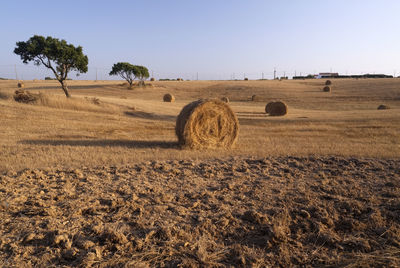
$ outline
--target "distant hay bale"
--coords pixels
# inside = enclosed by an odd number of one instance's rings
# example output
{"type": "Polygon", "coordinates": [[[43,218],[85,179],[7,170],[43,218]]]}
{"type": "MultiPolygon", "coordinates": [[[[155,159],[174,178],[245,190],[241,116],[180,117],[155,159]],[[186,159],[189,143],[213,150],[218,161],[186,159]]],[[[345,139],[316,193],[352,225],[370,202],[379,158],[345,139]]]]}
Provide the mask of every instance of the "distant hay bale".
{"type": "Polygon", "coordinates": [[[153,78],[150,78],[150,81],[155,81],[155,78],[151,77],[153,78]]]}
{"type": "Polygon", "coordinates": [[[19,87],[17,88],[24,88],[25,86],[23,82],[18,82],[17,86],[19,87]]]}
{"type": "Polygon", "coordinates": [[[243,79],[246,81],[250,80],[246,77],[243,79]]]}
{"type": "Polygon", "coordinates": [[[178,78],[175,80],[179,81],[183,81],[183,79],[182,78],[178,78]]]}
{"type": "Polygon", "coordinates": [[[252,95],[251,100],[254,101],[261,101],[261,97],[257,95],[252,95]]]}
{"type": "Polygon", "coordinates": [[[380,105],[379,105],[377,109],[380,110],[385,110],[390,109],[390,107],[386,105],[382,104],[380,105]]]}
{"type": "Polygon", "coordinates": [[[21,103],[33,103],[37,102],[38,98],[38,95],[30,93],[30,92],[23,90],[16,90],[14,96],[14,100],[21,103]]]}
{"type": "Polygon", "coordinates": [[[325,85],[329,86],[330,85],[332,84],[331,80],[327,80],[325,83],[325,85]]]}
{"type": "Polygon", "coordinates": [[[175,130],[180,146],[184,148],[196,149],[213,148],[219,147],[222,148],[231,148],[235,143],[237,139],[239,130],[239,123],[235,114],[229,106],[220,100],[214,99],[212,100],[200,99],[185,106],[181,111],[177,118],[175,130]]]}
{"type": "Polygon", "coordinates": [[[325,86],[323,89],[324,92],[331,92],[331,87],[329,86],[325,86]]]}
{"type": "Polygon", "coordinates": [[[221,100],[222,101],[226,103],[229,103],[229,98],[227,97],[222,97],[221,100]]]}
{"type": "Polygon", "coordinates": [[[265,111],[268,115],[271,111],[271,108],[274,102],[269,102],[265,107],[265,111]]]}
{"type": "Polygon", "coordinates": [[[281,116],[286,115],[288,111],[288,107],[287,106],[284,102],[278,101],[274,101],[276,102],[271,102],[266,105],[265,109],[267,113],[271,116],[281,116]]]}
{"type": "Polygon", "coordinates": [[[163,96],[163,101],[166,102],[174,102],[175,100],[175,98],[172,94],[168,93],[163,96]]]}

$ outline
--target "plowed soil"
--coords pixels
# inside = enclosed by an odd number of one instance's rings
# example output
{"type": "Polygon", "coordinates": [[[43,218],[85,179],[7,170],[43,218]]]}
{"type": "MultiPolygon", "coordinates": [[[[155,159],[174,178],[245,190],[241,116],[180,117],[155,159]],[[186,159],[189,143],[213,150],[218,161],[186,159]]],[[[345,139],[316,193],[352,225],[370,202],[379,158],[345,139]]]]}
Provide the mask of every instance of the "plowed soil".
{"type": "Polygon", "coordinates": [[[211,160],[153,161],[127,166],[83,167],[79,169],[27,169],[17,173],[9,171],[0,176],[0,257],[3,266],[84,266],[176,267],[233,266],[237,267],[301,266],[400,267],[400,160],[334,157],[309,157],[261,158],[238,157],[211,160]]]}

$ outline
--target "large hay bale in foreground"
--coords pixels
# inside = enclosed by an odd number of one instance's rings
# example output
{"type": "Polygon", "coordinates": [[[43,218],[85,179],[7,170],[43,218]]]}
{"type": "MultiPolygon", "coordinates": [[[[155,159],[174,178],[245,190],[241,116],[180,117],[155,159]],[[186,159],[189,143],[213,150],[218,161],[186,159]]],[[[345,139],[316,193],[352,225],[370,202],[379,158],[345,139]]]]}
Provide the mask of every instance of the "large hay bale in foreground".
{"type": "Polygon", "coordinates": [[[177,118],[175,131],[180,145],[181,147],[193,149],[216,148],[231,148],[235,143],[237,139],[239,130],[239,123],[237,117],[228,104],[216,99],[211,100],[201,99],[185,106],[181,111],[177,118]]]}
{"type": "Polygon", "coordinates": [[[331,92],[331,87],[329,86],[325,86],[323,89],[324,92],[331,92]]]}
{"type": "Polygon", "coordinates": [[[172,94],[168,93],[163,96],[163,101],[166,102],[174,102],[175,100],[175,98],[172,94]]]}
{"type": "Polygon", "coordinates": [[[222,101],[226,103],[229,103],[229,98],[227,97],[222,97],[221,100],[222,101]]]}
{"type": "Polygon", "coordinates": [[[24,88],[25,86],[23,82],[18,82],[17,86],[19,87],[17,88],[24,88]]]}
{"type": "Polygon", "coordinates": [[[327,84],[327,86],[332,84],[331,80],[327,80],[325,83],[326,86],[327,84]]]}
{"type": "Polygon", "coordinates": [[[385,110],[390,109],[390,107],[386,105],[382,104],[380,105],[379,105],[377,109],[380,110],[385,110]]]}
{"type": "Polygon", "coordinates": [[[278,101],[274,101],[276,102],[271,102],[266,105],[265,109],[267,113],[271,116],[281,116],[286,115],[288,111],[288,107],[287,106],[284,102],[278,101]],[[267,111],[268,109],[268,113],[267,111]]]}
{"type": "Polygon", "coordinates": [[[23,90],[16,90],[14,96],[14,100],[18,102],[25,103],[33,103],[37,102],[38,98],[38,96],[31,93],[27,91],[23,90]]]}

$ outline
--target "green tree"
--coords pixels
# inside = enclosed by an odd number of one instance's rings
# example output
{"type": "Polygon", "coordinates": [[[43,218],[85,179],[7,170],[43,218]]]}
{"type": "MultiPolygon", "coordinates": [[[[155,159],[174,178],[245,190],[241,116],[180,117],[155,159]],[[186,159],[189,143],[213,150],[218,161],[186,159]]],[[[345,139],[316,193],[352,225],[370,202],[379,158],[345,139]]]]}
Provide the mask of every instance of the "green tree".
{"type": "Polygon", "coordinates": [[[146,85],[144,83],[145,78],[146,79],[149,78],[149,72],[147,68],[143,66],[136,66],[137,70],[137,76],[140,81],[139,80],[139,85],[142,86],[146,85]]]}
{"type": "Polygon", "coordinates": [[[119,62],[115,64],[114,64],[111,71],[108,75],[118,75],[124,79],[128,82],[130,87],[132,87],[133,83],[133,82],[136,78],[140,80],[139,84],[144,86],[144,80],[148,78],[149,77],[149,73],[147,68],[143,66],[135,65],[125,62],[119,62]]]}
{"type": "Polygon", "coordinates": [[[76,47],[71,44],[67,44],[66,40],[61,40],[54,38],[35,35],[25,42],[21,41],[16,43],[16,48],[14,49],[14,53],[20,56],[23,62],[26,64],[32,60],[36,66],[43,65],[52,70],[56,78],[61,84],[62,89],[67,97],[70,97],[66,81],[68,77],[68,73],[71,71],[75,71],[79,73],[86,73],[88,69],[88,57],[83,54],[81,46],[76,47]]]}

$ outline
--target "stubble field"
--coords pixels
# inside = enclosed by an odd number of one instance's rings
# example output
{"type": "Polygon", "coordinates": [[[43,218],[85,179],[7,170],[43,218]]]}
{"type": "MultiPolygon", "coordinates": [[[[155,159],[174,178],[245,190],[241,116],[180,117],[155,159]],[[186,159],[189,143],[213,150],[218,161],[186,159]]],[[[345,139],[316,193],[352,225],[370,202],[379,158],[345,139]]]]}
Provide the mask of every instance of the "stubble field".
{"type": "Polygon", "coordinates": [[[25,81],[25,89],[43,93],[40,104],[29,105],[14,102],[11,95],[16,89],[16,81],[0,81],[0,181],[0,215],[1,227],[0,256],[4,266],[109,266],[126,264],[132,266],[244,266],[393,266],[400,265],[400,79],[362,79],[358,80],[333,80],[332,93],[321,92],[325,80],[286,81],[187,81],[151,82],[151,87],[128,90],[121,81],[70,81],[72,99],[66,100],[56,81],[25,81]],[[200,98],[219,98],[224,96],[230,99],[230,105],[239,118],[240,130],[238,142],[232,150],[189,151],[179,149],[174,131],[176,117],[184,105],[200,98]],[[288,103],[289,113],[283,117],[269,117],[264,112],[265,103],[278,99],[288,103]],[[166,103],[161,99],[166,92],[176,96],[176,102],[166,103]],[[381,103],[390,106],[390,110],[376,110],[381,103]],[[253,95],[257,95],[257,101],[250,100],[253,95]]]}

